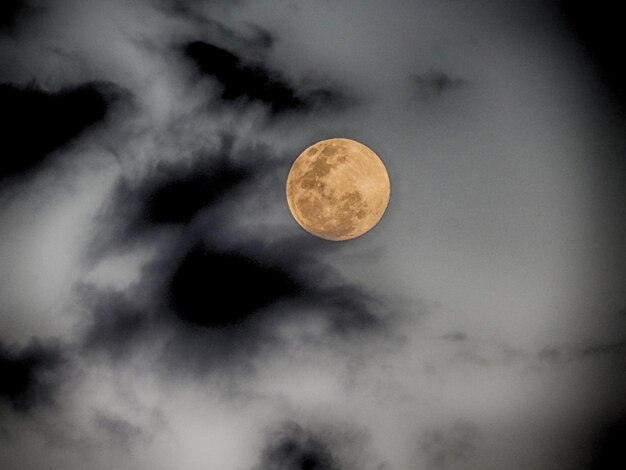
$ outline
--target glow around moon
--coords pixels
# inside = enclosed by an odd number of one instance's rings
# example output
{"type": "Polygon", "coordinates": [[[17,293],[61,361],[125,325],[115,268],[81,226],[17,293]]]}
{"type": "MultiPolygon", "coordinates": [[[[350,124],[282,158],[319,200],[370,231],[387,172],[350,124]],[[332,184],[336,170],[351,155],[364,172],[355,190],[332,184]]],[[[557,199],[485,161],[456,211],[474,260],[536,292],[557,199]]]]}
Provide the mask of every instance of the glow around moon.
{"type": "Polygon", "coordinates": [[[334,138],[315,143],[302,152],[295,161],[288,175],[286,189],[287,200],[291,213],[300,226],[313,235],[329,240],[349,240],[362,235],[372,229],[382,218],[390,199],[390,182],[385,166],[379,157],[368,147],[353,140],[342,138],[334,138]]]}

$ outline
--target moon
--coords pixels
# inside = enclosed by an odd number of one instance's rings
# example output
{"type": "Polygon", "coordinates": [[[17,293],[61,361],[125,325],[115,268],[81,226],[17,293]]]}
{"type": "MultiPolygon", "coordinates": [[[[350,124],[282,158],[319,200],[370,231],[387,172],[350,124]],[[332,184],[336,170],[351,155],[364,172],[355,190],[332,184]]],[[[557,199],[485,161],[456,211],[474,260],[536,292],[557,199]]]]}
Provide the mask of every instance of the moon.
{"type": "Polygon", "coordinates": [[[333,138],[320,141],[307,148],[297,157],[290,170],[286,185],[286,195],[289,208],[294,218],[303,229],[316,236],[328,240],[338,241],[354,239],[371,230],[381,219],[387,207],[390,197],[390,183],[387,171],[381,159],[370,148],[359,142],[344,138],[333,138]]]}

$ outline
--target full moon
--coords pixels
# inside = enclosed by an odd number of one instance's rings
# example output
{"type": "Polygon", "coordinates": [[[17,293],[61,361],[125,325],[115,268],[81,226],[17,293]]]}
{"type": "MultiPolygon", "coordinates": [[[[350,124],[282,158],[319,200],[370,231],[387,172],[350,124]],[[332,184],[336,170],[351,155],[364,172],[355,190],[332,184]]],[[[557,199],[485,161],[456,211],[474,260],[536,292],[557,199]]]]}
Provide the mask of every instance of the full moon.
{"type": "Polygon", "coordinates": [[[300,226],[308,232],[324,239],[338,241],[356,238],[371,230],[382,218],[390,199],[390,182],[385,166],[379,157],[368,147],[356,141],[343,138],[334,138],[315,143],[303,151],[294,162],[287,178],[286,193],[289,208],[293,216],[300,226]]]}

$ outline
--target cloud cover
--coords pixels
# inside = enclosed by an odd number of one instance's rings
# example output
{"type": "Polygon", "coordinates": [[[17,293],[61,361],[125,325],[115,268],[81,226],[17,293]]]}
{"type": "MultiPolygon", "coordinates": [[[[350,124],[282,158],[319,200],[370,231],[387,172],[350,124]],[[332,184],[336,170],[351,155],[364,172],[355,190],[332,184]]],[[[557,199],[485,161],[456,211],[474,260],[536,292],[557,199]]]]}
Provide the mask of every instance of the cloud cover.
{"type": "Polygon", "coordinates": [[[618,244],[625,219],[605,200],[624,193],[613,182],[624,171],[619,158],[621,121],[614,102],[602,100],[601,83],[569,37],[559,9],[533,2],[522,12],[513,2],[467,6],[454,2],[352,2],[320,3],[187,1],[63,2],[7,2],[2,31],[3,146],[0,197],[0,367],[11,380],[0,389],[0,463],[9,468],[81,468],[87,460],[93,468],[339,469],[450,468],[604,468],[619,456],[624,378],[624,298],[619,279],[624,267],[618,244]],[[294,156],[313,141],[339,135],[361,139],[379,152],[391,171],[393,199],[383,224],[351,244],[332,244],[299,232],[284,204],[284,179],[294,156]]]}

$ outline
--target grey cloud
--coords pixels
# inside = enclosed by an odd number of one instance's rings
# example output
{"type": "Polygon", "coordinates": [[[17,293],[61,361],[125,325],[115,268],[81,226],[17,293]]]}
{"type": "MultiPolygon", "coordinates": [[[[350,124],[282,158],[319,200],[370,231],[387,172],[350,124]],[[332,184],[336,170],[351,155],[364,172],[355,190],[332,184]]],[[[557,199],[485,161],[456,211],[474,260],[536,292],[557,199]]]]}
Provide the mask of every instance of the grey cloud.
{"type": "Polygon", "coordinates": [[[538,357],[540,361],[555,365],[590,359],[608,357],[619,357],[624,356],[626,359],[626,341],[616,341],[612,342],[573,346],[569,345],[560,347],[554,346],[546,346],[539,352],[538,357]]]}
{"type": "Polygon", "coordinates": [[[342,108],[348,103],[348,99],[341,91],[325,86],[308,85],[305,83],[293,84],[277,70],[272,70],[260,62],[247,60],[239,56],[232,51],[203,41],[194,41],[184,45],[183,50],[186,57],[191,60],[202,75],[218,82],[221,89],[221,99],[226,102],[235,103],[259,103],[267,107],[273,116],[281,115],[288,112],[320,110],[328,107],[337,108],[342,108]]]}
{"type": "Polygon", "coordinates": [[[0,343],[0,375],[3,379],[0,383],[0,403],[4,402],[17,412],[27,412],[41,405],[48,405],[54,403],[57,396],[57,387],[60,379],[59,372],[66,359],[64,352],[59,343],[50,341],[45,342],[34,338],[28,345],[20,349],[0,343]]]}
{"type": "Polygon", "coordinates": [[[411,80],[415,87],[419,98],[427,98],[439,96],[447,92],[467,85],[467,81],[463,79],[450,77],[446,72],[436,69],[432,69],[427,72],[422,74],[415,74],[411,76],[411,80]]]}
{"type": "Polygon", "coordinates": [[[443,339],[447,341],[454,342],[463,342],[467,340],[468,339],[467,334],[466,334],[462,332],[453,332],[455,333],[451,333],[443,335],[442,338],[443,339]]]}
{"type": "Polygon", "coordinates": [[[322,437],[304,429],[296,423],[287,423],[274,433],[263,450],[259,464],[253,470],[337,470],[341,468],[330,446],[322,437]]]}
{"type": "Polygon", "coordinates": [[[94,422],[97,431],[100,436],[102,441],[106,442],[115,447],[128,451],[139,441],[148,442],[150,437],[142,427],[132,423],[127,420],[104,411],[98,411],[94,417],[94,422]]]}
{"type": "Polygon", "coordinates": [[[517,363],[530,365],[540,363],[552,365],[557,365],[589,359],[615,356],[618,357],[626,353],[626,341],[618,341],[603,343],[592,343],[585,345],[546,345],[537,352],[517,349],[503,342],[497,342],[479,339],[460,332],[443,335],[441,339],[454,345],[452,361],[479,365],[483,367],[509,365],[517,363]]]}
{"type": "Polygon", "coordinates": [[[437,468],[441,469],[452,468],[459,462],[467,462],[477,450],[477,441],[480,435],[478,427],[470,421],[459,419],[449,426],[431,429],[424,432],[420,440],[419,449],[424,455],[431,468],[437,468]]]}
{"type": "Polygon", "coordinates": [[[602,344],[597,344],[588,346],[581,348],[578,352],[582,357],[599,355],[610,354],[626,354],[626,341],[620,341],[616,342],[602,344]]]}

